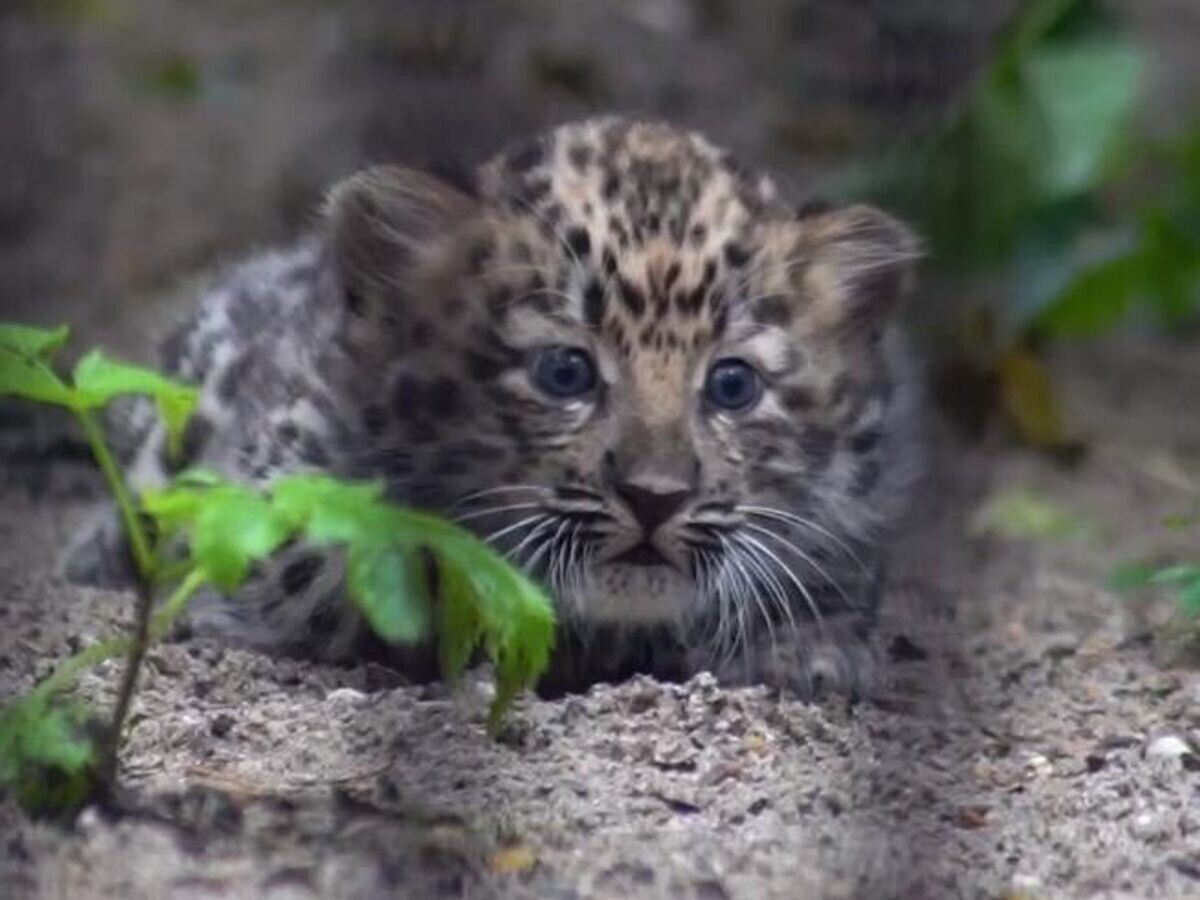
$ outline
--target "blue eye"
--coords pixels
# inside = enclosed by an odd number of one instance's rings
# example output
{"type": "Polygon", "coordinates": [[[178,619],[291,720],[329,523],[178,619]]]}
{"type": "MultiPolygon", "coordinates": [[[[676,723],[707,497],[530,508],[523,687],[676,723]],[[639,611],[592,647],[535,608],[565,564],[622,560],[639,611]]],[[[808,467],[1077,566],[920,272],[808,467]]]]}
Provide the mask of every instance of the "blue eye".
{"type": "Polygon", "coordinates": [[[596,384],[596,367],[591,357],[584,349],[564,346],[552,346],[539,350],[532,360],[531,375],[533,382],[548,395],[561,399],[580,397],[592,391],[596,384]]]}
{"type": "Polygon", "coordinates": [[[762,381],[755,369],[743,360],[734,358],[718,360],[709,371],[704,388],[704,395],[707,401],[716,408],[732,411],[745,411],[754,406],[762,395],[762,381]]]}

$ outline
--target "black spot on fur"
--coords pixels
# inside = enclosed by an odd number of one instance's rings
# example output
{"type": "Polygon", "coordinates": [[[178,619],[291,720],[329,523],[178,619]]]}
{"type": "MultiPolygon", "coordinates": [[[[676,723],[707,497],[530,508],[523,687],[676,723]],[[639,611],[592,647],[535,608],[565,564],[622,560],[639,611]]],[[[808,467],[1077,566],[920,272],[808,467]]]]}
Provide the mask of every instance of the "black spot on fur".
{"type": "Polygon", "coordinates": [[[376,437],[383,433],[386,423],[386,412],[383,406],[377,404],[373,404],[364,408],[362,416],[363,426],[369,435],[376,437]]]}
{"type": "Polygon", "coordinates": [[[802,387],[792,387],[784,390],[781,395],[781,400],[785,408],[793,412],[801,412],[813,409],[816,405],[816,399],[809,389],[802,387]]]}
{"type": "Polygon", "coordinates": [[[604,291],[599,281],[593,280],[588,283],[584,291],[584,311],[585,321],[592,326],[599,325],[603,317],[606,301],[604,291]]]}
{"type": "Polygon", "coordinates": [[[723,251],[726,262],[732,268],[741,268],[749,261],[749,253],[740,245],[732,241],[725,244],[723,251]]]}
{"type": "Polygon", "coordinates": [[[507,160],[507,166],[509,170],[518,173],[523,173],[528,171],[541,163],[545,157],[545,150],[541,141],[533,140],[511,150],[507,160]]]}
{"type": "Polygon", "coordinates": [[[290,596],[294,596],[303,592],[309,587],[320,572],[323,566],[323,559],[319,556],[314,554],[302,556],[288,563],[283,569],[280,574],[279,582],[285,593],[290,596]]]}
{"type": "Polygon", "coordinates": [[[611,216],[608,221],[608,227],[609,231],[616,239],[619,246],[623,249],[628,247],[629,243],[629,235],[623,223],[614,216],[611,216]]]}
{"type": "Polygon", "coordinates": [[[279,424],[276,430],[276,437],[285,444],[289,444],[297,440],[299,436],[299,430],[296,424],[290,420],[285,420],[279,424]]]}
{"type": "Polygon", "coordinates": [[[439,416],[452,417],[457,415],[461,411],[462,403],[461,388],[456,381],[448,377],[441,377],[427,387],[424,399],[424,407],[426,412],[439,416]]]}
{"type": "Polygon", "coordinates": [[[601,190],[602,196],[606,201],[610,201],[614,199],[619,189],[620,184],[618,176],[615,172],[609,172],[604,179],[601,190]]]}
{"type": "Polygon", "coordinates": [[[402,421],[409,421],[420,414],[423,394],[423,386],[420,380],[408,374],[403,374],[397,378],[392,391],[391,402],[393,414],[402,421]]]}
{"type": "Polygon", "coordinates": [[[515,205],[519,210],[526,211],[528,207],[534,206],[550,192],[550,181],[546,179],[531,179],[521,183],[514,193],[515,205]]]}
{"type": "Polygon", "coordinates": [[[253,368],[255,360],[253,356],[247,353],[240,356],[229,365],[221,375],[216,387],[217,394],[220,399],[227,401],[231,401],[237,393],[248,372],[253,368]]]}
{"type": "Polygon", "coordinates": [[[589,257],[591,252],[591,243],[588,231],[582,227],[573,227],[566,232],[565,240],[567,244],[575,255],[581,259],[585,259],[589,257]]]}
{"type": "Polygon", "coordinates": [[[610,276],[616,271],[617,265],[616,257],[611,248],[606,246],[602,252],[602,267],[606,275],[610,276]]]}
{"type": "Polygon", "coordinates": [[[425,445],[436,442],[439,436],[438,428],[432,421],[426,418],[420,418],[408,423],[405,433],[409,442],[418,445],[425,445]]]}
{"type": "Polygon", "coordinates": [[[681,315],[694,316],[700,312],[709,288],[705,284],[701,284],[689,291],[679,291],[676,296],[676,306],[681,315]]]}
{"type": "Polygon", "coordinates": [[[878,445],[882,437],[882,431],[878,428],[871,428],[853,435],[849,442],[850,449],[856,454],[862,455],[868,453],[878,445]]]}
{"type": "Polygon", "coordinates": [[[696,223],[690,228],[689,235],[689,239],[692,245],[696,247],[703,245],[707,236],[707,227],[702,223],[696,223]]]}
{"type": "Polygon", "coordinates": [[[192,324],[188,324],[171,332],[161,345],[160,360],[164,370],[171,374],[179,374],[187,350],[192,324]]]}
{"type": "Polygon", "coordinates": [[[881,473],[881,467],[879,461],[875,459],[867,459],[860,464],[854,475],[849,491],[855,496],[864,496],[872,491],[878,483],[881,473]]]}
{"type": "Polygon", "coordinates": [[[670,264],[666,272],[664,280],[664,288],[668,290],[673,287],[681,272],[681,266],[680,262],[676,260],[670,264]]]}
{"type": "Polygon", "coordinates": [[[343,292],[343,297],[346,309],[352,315],[356,317],[364,317],[366,310],[366,304],[365,300],[360,292],[352,288],[347,287],[343,292]]]}
{"type": "Polygon", "coordinates": [[[329,465],[331,461],[328,453],[324,446],[316,435],[310,432],[304,432],[301,437],[298,457],[302,462],[319,467],[324,467],[329,465]]]}
{"type": "Polygon", "coordinates": [[[836,436],[833,431],[819,426],[809,426],[802,431],[799,441],[800,450],[812,471],[818,471],[824,469],[830,462],[836,442],[836,436]]]}
{"type": "Polygon", "coordinates": [[[491,260],[494,252],[491,242],[486,239],[482,239],[471,247],[468,257],[468,271],[473,275],[479,275],[491,260]]]}
{"type": "Polygon", "coordinates": [[[624,278],[617,278],[621,297],[630,312],[636,317],[643,315],[646,307],[646,299],[642,291],[624,278]]]}
{"type": "Polygon", "coordinates": [[[584,171],[588,166],[592,157],[592,148],[583,144],[575,144],[568,149],[568,158],[573,167],[580,172],[584,171]]]}
{"type": "Polygon", "coordinates": [[[766,325],[786,327],[791,323],[792,317],[790,305],[785,297],[776,294],[760,298],[754,305],[752,314],[756,322],[766,325]]]}

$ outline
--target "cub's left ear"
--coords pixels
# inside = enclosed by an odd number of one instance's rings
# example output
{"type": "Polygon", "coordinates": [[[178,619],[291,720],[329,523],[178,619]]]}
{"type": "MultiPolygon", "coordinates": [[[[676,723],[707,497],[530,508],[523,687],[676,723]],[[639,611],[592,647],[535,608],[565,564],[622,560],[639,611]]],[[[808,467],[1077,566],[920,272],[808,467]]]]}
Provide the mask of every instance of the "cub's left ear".
{"type": "Polygon", "coordinates": [[[798,221],[800,257],[809,263],[799,270],[802,294],[810,303],[810,315],[817,324],[846,333],[877,333],[912,282],[914,263],[920,256],[918,243],[911,231],[897,220],[870,206],[857,205],[811,215],[798,221]]]}
{"type": "Polygon", "coordinates": [[[372,303],[382,294],[393,302],[403,297],[408,279],[423,258],[454,235],[478,209],[478,200],[435,175],[396,166],[376,166],[365,170],[336,185],[330,193],[325,206],[326,223],[343,289],[350,295],[372,303]]]}

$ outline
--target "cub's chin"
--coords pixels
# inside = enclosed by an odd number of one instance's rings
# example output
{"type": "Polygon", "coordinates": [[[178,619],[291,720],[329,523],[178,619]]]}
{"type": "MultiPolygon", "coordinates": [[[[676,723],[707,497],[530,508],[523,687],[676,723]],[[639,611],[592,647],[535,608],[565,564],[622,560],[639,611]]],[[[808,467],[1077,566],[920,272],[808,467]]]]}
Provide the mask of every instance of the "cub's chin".
{"type": "Polygon", "coordinates": [[[646,564],[616,560],[596,565],[582,583],[572,587],[568,596],[561,598],[564,606],[581,621],[598,624],[628,626],[651,626],[683,622],[698,602],[696,582],[689,576],[668,563],[646,564]]]}

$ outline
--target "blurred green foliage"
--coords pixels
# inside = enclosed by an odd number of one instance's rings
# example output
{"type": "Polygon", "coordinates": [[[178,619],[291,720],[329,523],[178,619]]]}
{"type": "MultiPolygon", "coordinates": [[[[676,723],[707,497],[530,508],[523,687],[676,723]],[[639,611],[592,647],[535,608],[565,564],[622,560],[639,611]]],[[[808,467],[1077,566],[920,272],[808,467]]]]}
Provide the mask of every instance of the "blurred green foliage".
{"type": "Polygon", "coordinates": [[[1001,37],[991,60],[948,121],[913,152],[882,167],[873,192],[883,201],[909,214],[926,239],[932,268],[943,275],[981,279],[999,287],[1002,300],[986,300],[995,342],[1001,349],[1031,334],[1058,336],[1094,333],[1118,326],[1134,308],[1146,308],[1171,326],[1200,310],[1200,118],[1169,146],[1158,148],[1136,138],[1133,127],[1145,52],[1107,6],[1095,0],[1025,0],[1001,37]]]}
{"type": "Polygon", "coordinates": [[[1133,323],[1161,328],[1182,328],[1200,313],[1200,114],[1169,142],[1156,144],[1138,136],[1136,118],[1146,54],[1127,26],[1100,0],[1023,0],[997,42],[989,62],[938,131],[866,173],[857,189],[910,218],[926,241],[929,281],[935,301],[913,312],[936,360],[935,392],[952,419],[978,433],[998,411],[1021,442],[1074,458],[1081,447],[1070,438],[1051,377],[1042,365],[1039,347],[1048,339],[1100,334],[1133,323]]]}
{"type": "Polygon", "coordinates": [[[98,754],[94,735],[87,733],[88,715],[82,707],[55,700],[43,693],[34,692],[0,711],[0,787],[11,792],[21,807],[49,816],[65,815],[77,810],[92,794],[96,786],[98,754]]]}

